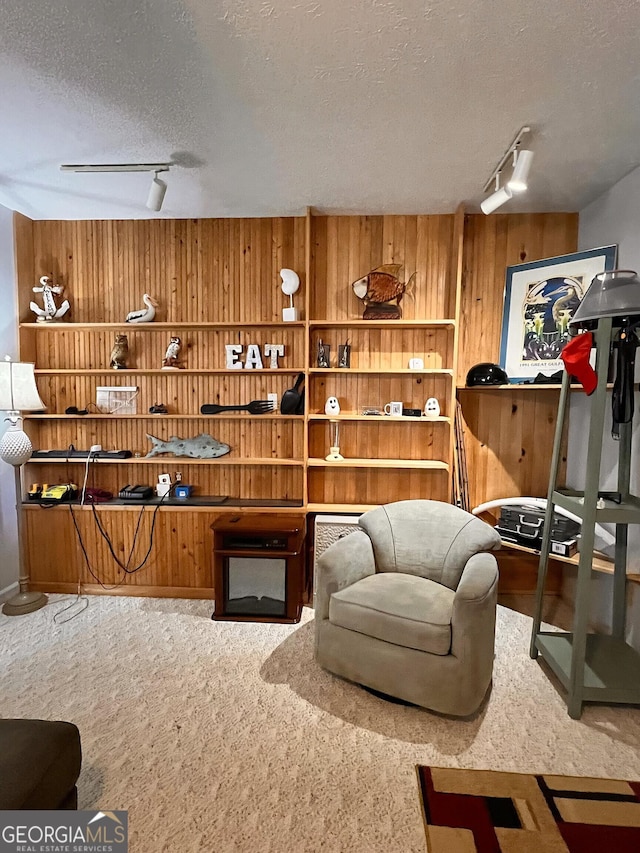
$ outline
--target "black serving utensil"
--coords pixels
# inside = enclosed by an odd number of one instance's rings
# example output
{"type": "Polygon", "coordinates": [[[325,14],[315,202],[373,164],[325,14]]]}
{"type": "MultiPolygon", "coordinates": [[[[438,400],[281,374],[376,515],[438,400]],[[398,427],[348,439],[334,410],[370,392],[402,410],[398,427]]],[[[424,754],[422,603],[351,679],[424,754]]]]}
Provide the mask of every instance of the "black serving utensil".
{"type": "Polygon", "coordinates": [[[256,400],[244,405],[228,405],[206,404],[202,405],[200,410],[201,414],[208,415],[216,414],[227,411],[247,411],[251,414],[256,415],[268,413],[273,411],[273,403],[269,400],[256,400]]]}

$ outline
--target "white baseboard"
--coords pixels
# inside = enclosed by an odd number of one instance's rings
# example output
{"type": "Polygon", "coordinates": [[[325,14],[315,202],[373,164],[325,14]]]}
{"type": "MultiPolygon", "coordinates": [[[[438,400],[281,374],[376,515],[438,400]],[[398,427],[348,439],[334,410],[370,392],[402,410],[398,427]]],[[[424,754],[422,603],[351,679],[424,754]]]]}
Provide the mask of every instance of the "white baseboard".
{"type": "Polygon", "coordinates": [[[8,600],[16,594],[19,590],[19,586],[18,582],[14,582],[14,583],[6,587],[0,591],[0,603],[8,600]]]}

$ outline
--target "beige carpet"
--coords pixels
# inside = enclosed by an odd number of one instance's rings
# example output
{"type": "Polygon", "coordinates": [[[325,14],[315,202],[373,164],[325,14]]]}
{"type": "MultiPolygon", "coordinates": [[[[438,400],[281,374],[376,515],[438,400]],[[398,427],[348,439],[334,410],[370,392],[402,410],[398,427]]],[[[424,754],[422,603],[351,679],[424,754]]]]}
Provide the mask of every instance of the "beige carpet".
{"type": "Polygon", "coordinates": [[[132,853],[245,852],[330,851],[356,853],[405,853],[426,850],[415,771],[415,764],[637,779],[640,773],[640,709],[589,706],[580,722],[569,719],[563,700],[539,666],[527,656],[530,618],[500,607],[493,694],[483,712],[471,721],[458,721],[385,702],[320,670],[313,660],[313,613],[306,610],[301,625],[289,626],[210,622],[211,602],[107,597],[92,597],[89,609],[72,622],[57,627],[51,622],[61,597],[52,596],[49,607],[23,618],[0,617],[0,715],[73,720],[81,730],[84,757],[79,786],[81,808],[129,809],[132,853]]]}

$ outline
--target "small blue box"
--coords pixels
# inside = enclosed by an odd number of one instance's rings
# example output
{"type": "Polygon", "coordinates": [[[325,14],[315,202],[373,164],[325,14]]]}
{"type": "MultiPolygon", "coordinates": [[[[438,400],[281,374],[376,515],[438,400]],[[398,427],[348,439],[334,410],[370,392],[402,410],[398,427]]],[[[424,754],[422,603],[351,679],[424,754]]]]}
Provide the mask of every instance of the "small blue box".
{"type": "Polygon", "coordinates": [[[175,494],[176,498],[185,499],[189,498],[193,488],[189,485],[183,485],[181,484],[176,486],[175,490],[175,494]]]}

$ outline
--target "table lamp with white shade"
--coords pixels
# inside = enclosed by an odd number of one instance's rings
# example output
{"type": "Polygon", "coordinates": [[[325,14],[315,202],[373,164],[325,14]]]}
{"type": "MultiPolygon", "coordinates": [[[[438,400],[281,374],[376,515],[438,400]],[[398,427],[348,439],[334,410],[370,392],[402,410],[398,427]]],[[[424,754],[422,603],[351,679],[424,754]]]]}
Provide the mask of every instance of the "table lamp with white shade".
{"type": "Polygon", "coordinates": [[[18,540],[19,582],[20,591],[3,605],[2,611],[6,615],[23,615],[39,609],[47,603],[47,598],[42,592],[29,592],[29,577],[25,569],[23,557],[22,528],[22,489],[20,467],[31,457],[32,451],[31,441],[22,428],[21,411],[40,411],[46,408],[39,395],[35,380],[34,365],[30,363],[14,362],[8,356],[0,364],[0,410],[8,412],[5,421],[9,421],[9,427],[0,440],[0,459],[14,467],[18,540]]]}

